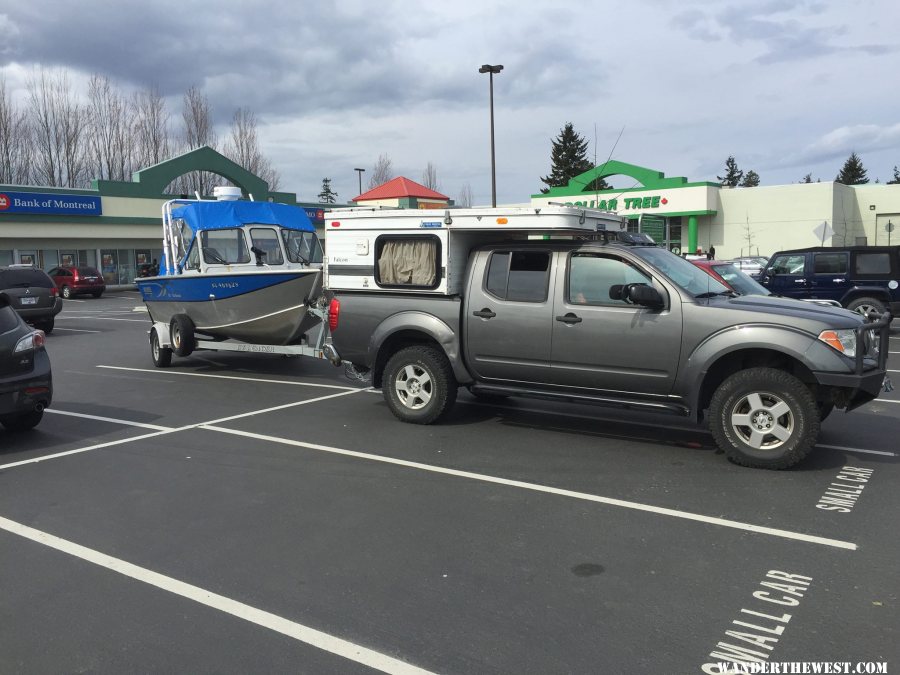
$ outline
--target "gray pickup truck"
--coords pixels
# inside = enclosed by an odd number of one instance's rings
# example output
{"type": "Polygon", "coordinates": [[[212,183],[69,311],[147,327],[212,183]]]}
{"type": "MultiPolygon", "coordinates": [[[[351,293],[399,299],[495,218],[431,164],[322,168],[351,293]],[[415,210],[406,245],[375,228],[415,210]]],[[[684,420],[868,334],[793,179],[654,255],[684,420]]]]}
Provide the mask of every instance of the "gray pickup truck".
{"type": "Polygon", "coordinates": [[[402,421],[427,425],[441,419],[453,405],[460,385],[480,398],[527,396],[676,414],[708,425],[717,444],[733,463],[780,470],[800,462],[814,447],[822,421],[835,408],[851,410],[874,399],[885,386],[890,314],[873,321],[844,309],[767,296],[737,296],[685,259],[624,234],[593,241],[519,241],[478,247],[470,252],[462,294],[442,295],[379,289],[334,292],[330,307],[331,345],[340,359],[381,388],[389,409],[402,421]]]}

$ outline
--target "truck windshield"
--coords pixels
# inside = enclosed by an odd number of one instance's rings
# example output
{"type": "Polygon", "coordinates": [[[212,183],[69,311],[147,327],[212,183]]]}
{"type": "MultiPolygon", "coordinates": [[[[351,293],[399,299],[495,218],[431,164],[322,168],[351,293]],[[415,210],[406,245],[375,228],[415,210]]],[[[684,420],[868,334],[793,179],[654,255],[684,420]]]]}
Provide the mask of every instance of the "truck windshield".
{"type": "Polygon", "coordinates": [[[693,296],[710,293],[721,294],[728,294],[730,289],[687,260],[660,247],[635,247],[630,249],[633,253],[646,260],[662,272],[668,279],[693,296]]]}

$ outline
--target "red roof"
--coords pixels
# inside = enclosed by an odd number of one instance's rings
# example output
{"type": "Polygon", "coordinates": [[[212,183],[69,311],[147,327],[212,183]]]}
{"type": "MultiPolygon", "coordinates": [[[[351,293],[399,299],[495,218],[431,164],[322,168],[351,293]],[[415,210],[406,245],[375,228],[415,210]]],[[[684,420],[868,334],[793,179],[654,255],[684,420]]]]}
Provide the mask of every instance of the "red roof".
{"type": "Polygon", "coordinates": [[[447,201],[450,198],[405,177],[397,177],[371,190],[352,199],[354,202],[385,199],[393,199],[407,197],[423,198],[447,201]]]}

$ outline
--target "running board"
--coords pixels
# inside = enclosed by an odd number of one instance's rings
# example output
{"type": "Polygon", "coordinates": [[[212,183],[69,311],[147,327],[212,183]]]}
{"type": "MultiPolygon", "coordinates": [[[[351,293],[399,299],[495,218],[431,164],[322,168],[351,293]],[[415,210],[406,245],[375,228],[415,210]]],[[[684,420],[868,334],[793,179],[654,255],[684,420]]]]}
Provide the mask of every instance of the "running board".
{"type": "Polygon", "coordinates": [[[525,389],[495,385],[485,385],[479,384],[468,387],[474,392],[539,399],[549,401],[566,402],[638,410],[685,417],[691,416],[689,408],[685,404],[670,402],[646,401],[599,396],[585,396],[574,394],[549,392],[541,390],[525,389]]]}

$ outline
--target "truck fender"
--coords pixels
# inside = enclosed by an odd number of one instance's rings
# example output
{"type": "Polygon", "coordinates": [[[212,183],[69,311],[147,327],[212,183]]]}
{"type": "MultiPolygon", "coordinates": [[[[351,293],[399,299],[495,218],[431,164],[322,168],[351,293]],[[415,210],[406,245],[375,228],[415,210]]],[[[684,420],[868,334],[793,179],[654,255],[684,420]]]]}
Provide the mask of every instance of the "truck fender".
{"type": "MultiPolygon", "coordinates": [[[[459,336],[447,323],[428,313],[415,311],[396,313],[380,323],[373,332],[370,338],[368,350],[368,363],[383,365],[387,360],[381,353],[386,343],[396,334],[402,332],[412,335],[417,334],[423,338],[436,342],[442,348],[450,363],[457,381],[463,385],[473,380],[464,366],[460,353],[459,336]]],[[[380,373],[376,373],[376,378],[380,378],[380,373]]]]}
{"type": "Polygon", "coordinates": [[[688,404],[698,420],[702,414],[700,399],[704,384],[711,370],[724,358],[731,354],[744,351],[762,351],[778,353],[798,362],[810,371],[848,372],[852,370],[839,354],[809,333],[789,327],[769,324],[747,324],[739,326],[732,326],[714,333],[701,342],[688,357],[676,388],[683,383],[687,384],[688,404]]]}

